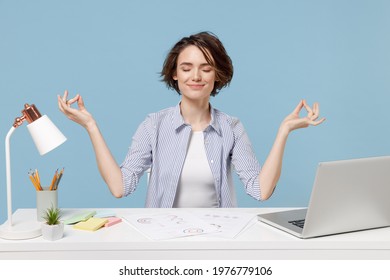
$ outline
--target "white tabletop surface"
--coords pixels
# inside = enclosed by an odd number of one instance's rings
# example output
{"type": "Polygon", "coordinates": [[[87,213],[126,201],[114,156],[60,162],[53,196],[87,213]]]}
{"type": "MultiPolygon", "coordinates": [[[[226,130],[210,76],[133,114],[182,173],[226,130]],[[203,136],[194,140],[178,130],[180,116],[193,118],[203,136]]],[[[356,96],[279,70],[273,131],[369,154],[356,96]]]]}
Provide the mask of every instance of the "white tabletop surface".
{"type": "MultiPolygon", "coordinates": [[[[0,259],[12,259],[23,258],[27,259],[44,258],[67,259],[145,259],[168,258],[200,259],[204,258],[217,259],[318,259],[326,258],[335,259],[390,259],[390,228],[375,229],[303,240],[258,221],[256,215],[264,212],[286,210],[282,208],[233,208],[228,211],[239,213],[251,213],[254,217],[250,225],[246,228],[235,238],[219,238],[206,235],[185,237],[168,240],[151,240],[124,220],[118,224],[92,232],[74,229],[71,225],[66,225],[63,239],[55,241],[47,241],[41,237],[25,240],[10,240],[0,239],[0,259]]],[[[159,213],[187,211],[182,209],[172,209],[120,208],[122,209],[107,209],[114,212],[119,217],[130,214],[159,213]]],[[[19,209],[13,214],[14,223],[21,219],[36,219],[36,209],[19,209]]],[[[64,219],[86,210],[108,210],[106,209],[63,209],[64,219]]],[[[226,209],[212,209],[212,211],[226,211],[226,209]]],[[[193,212],[197,209],[189,209],[193,212]]]]}

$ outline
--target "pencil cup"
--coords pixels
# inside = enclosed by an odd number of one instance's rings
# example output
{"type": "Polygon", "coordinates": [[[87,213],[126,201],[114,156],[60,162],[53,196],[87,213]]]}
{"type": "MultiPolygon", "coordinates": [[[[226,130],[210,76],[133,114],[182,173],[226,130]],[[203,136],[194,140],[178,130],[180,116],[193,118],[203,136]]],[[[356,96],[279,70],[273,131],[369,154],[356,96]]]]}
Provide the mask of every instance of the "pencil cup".
{"type": "Polygon", "coordinates": [[[44,221],[43,217],[45,214],[48,208],[55,207],[53,208],[58,208],[58,195],[57,190],[50,190],[44,189],[41,191],[37,191],[36,194],[37,199],[36,203],[37,209],[37,220],[40,221],[44,221]]]}

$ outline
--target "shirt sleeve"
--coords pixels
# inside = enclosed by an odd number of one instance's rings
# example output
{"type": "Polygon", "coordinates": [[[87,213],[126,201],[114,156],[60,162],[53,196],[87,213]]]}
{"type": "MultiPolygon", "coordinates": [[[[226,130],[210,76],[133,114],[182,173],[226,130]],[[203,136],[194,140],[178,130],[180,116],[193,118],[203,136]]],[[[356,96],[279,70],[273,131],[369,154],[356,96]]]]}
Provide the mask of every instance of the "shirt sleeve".
{"type": "Polygon", "coordinates": [[[259,182],[258,178],[261,168],[261,167],[257,159],[248,136],[242,124],[238,119],[234,118],[232,122],[232,126],[234,137],[234,144],[231,155],[232,161],[233,166],[244,186],[247,194],[258,200],[261,200],[261,194],[259,182]]]}
{"type": "Polygon", "coordinates": [[[151,166],[152,156],[150,129],[151,121],[149,117],[140,124],[132,139],[132,143],[124,160],[120,167],[122,173],[122,177],[124,189],[124,196],[128,195],[135,191],[141,177],[146,170],[151,166]]]}

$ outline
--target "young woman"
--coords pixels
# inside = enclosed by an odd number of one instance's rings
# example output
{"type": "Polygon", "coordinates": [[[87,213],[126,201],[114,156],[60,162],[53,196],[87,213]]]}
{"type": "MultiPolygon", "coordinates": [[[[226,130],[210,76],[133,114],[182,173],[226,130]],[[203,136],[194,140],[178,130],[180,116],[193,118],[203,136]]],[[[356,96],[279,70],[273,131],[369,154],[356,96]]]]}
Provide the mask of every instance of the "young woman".
{"type": "Polygon", "coordinates": [[[140,178],[149,167],[151,171],[147,194],[146,207],[233,207],[237,206],[231,172],[233,168],[243,183],[248,194],[258,200],[266,200],[271,196],[281,174],[283,154],[288,136],[291,131],[311,125],[315,126],[321,124],[325,119],[319,119],[319,105],[315,102],[311,108],[305,101],[301,100],[291,114],[284,119],[279,128],[275,141],[267,158],[261,168],[243,126],[239,120],[211,107],[210,96],[216,96],[222,88],[228,86],[233,76],[232,62],[220,40],[212,33],[202,32],[181,39],[170,51],[165,61],[161,75],[168,87],[176,90],[181,97],[179,105],[148,115],[138,128],[128,152],[122,164],[118,165],[107,146],[94,118],[86,109],[80,94],[68,100],[68,91],[58,98],[59,108],[68,118],[83,126],[89,134],[96,156],[97,163],[100,173],[114,196],[119,198],[130,194],[135,190],[140,178]],[[304,108],[308,115],[300,118],[299,113],[304,108]],[[77,102],[78,108],[70,107],[77,102]]]}

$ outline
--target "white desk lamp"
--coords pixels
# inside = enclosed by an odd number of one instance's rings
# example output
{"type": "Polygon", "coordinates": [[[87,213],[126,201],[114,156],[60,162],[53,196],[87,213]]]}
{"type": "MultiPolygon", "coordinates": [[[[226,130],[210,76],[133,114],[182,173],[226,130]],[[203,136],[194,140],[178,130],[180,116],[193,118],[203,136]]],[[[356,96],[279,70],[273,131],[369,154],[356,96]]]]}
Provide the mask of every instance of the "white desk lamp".
{"type": "Polygon", "coordinates": [[[16,128],[20,126],[25,120],[29,123],[27,127],[40,154],[43,155],[57,147],[66,141],[66,138],[45,114],[43,117],[34,105],[25,104],[24,110],[22,110],[22,116],[17,118],[6,136],[5,141],[6,165],[7,193],[7,203],[8,219],[4,224],[0,226],[0,238],[9,239],[28,239],[37,237],[41,235],[41,224],[35,220],[27,221],[12,221],[12,207],[11,184],[10,144],[10,138],[16,128]]]}

